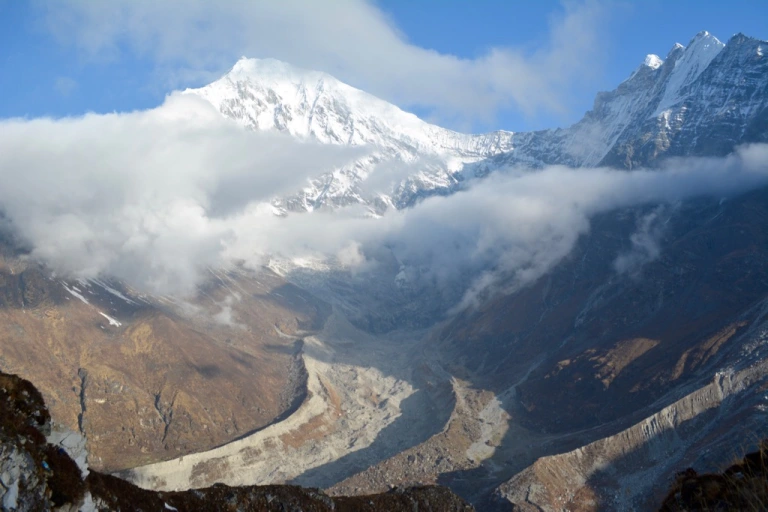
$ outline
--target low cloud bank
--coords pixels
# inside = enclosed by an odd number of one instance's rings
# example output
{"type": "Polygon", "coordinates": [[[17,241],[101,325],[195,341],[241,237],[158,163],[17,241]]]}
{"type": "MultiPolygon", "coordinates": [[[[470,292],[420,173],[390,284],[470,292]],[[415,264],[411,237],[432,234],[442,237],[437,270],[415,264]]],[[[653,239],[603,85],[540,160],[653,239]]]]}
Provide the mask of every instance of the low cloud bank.
{"type": "MultiPolygon", "coordinates": [[[[727,197],[768,184],[768,145],[745,145],[726,158],[697,158],[670,160],[662,170],[622,171],[552,167],[536,171],[504,169],[451,196],[429,198],[409,210],[391,211],[377,219],[363,217],[358,209],[274,216],[269,199],[299,190],[307,179],[365,156],[366,149],[302,143],[282,134],[247,132],[221,117],[209,105],[193,97],[171,95],[163,106],[150,111],[58,120],[8,120],[0,122],[0,207],[18,236],[29,244],[33,255],[60,273],[77,277],[114,276],[142,290],[166,294],[189,294],[200,282],[207,267],[243,262],[255,268],[269,257],[329,259],[360,272],[393,255],[403,266],[420,269],[420,278],[441,287],[461,280],[471,283],[458,307],[470,306],[504,281],[506,290],[525,285],[545,273],[570,252],[579,237],[589,230],[592,215],[639,204],[673,203],[697,196],[727,197]]],[[[618,272],[630,272],[659,254],[658,235],[665,210],[655,210],[639,221],[632,252],[615,256],[618,272]]]]}
{"type": "Polygon", "coordinates": [[[101,273],[113,275],[147,291],[174,293],[190,292],[200,279],[200,268],[222,264],[222,252],[233,236],[229,214],[242,211],[247,204],[294,191],[307,179],[362,155],[365,149],[302,143],[280,133],[249,134],[225,119],[209,103],[188,95],[171,95],[159,109],[125,114],[95,115],[59,120],[45,119],[0,121],[0,208],[19,238],[32,246],[32,255],[62,274],[93,278],[101,273]]]}

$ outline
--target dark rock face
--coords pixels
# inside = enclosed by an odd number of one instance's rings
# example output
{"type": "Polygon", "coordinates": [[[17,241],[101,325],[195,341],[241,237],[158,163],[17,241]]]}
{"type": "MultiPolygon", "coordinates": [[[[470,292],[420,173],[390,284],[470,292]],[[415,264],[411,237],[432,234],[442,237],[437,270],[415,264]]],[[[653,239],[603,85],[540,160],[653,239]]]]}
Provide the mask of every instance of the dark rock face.
{"type": "Polygon", "coordinates": [[[473,312],[466,313],[445,328],[444,350],[492,385],[502,389],[524,374],[533,361],[540,361],[517,390],[530,427],[555,432],[592,427],[620,418],[656,401],[672,388],[684,384],[721,364],[726,352],[754,320],[761,318],[758,308],[768,293],[768,190],[761,190],[725,203],[705,199],[682,206],[666,220],[665,233],[659,243],[664,248],[659,258],[620,274],[613,264],[627,248],[628,234],[651,208],[608,214],[595,220],[591,233],[583,238],[568,258],[535,284],[515,294],[497,297],[473,312]]]}
{"type": "MultiPolygon", "coordinates": [[[[743,391],[712,408],[691,414],[684,427],[671,420],[684,416],[679,400],[711,382],[721,372],[738,372],[768,361],[768,265],[768,189],[761,189],[724,202],[703,199],[682,204],[660,216],[665,226],[658,239],[660,254],[619,271],[615,262],[630,249],[629,235],[637,230],[638,221],[657,209],[657,205],[607,214],[593,220],[591,232],[583,237],[569,256],[547,275],[525,289],[492,300],[452,321],[440,334],[439,351],[456,366],[466,370],[474,384],[504,396],[514,389],[514,397],[506,404],[507,412],[528,429],[548,437],[549,446],[541,446],[530,468],[501,487],[505,498],[525,510],[561,510],[557,497],[575,495],[572,510],[643,510],[660,502],[657,490],[665,488],[675,467],[695,464],[709,470],[729,461],[740,440],[766,437],[764,368],[761,381],[742,385],[743,391]],[[668,407],[664,421],[653,416],[668,407]],[[644,494],[634,494],[642,484],[644,494]]],[[[520,463],[511,459],[499,459],[498,464],[520,463]]],[[[504,441],[514,446],[515,438],[504,441]]]]}
{"type": "MultiPolygon", "coordinates": [[[[697,462],[710,470],[733,455],[726,447],[739,440],[765,437],[763,384],[757,384],[706,413],[694,413],[684,428],[671,427],[658,436],[654,427],[662,411],[679,420],[681,397],[693,397],[721,374],[763,364],[768,360],[766,310],[768,298],[768,188],[726,201],[696,200],[677,205],[652,205],[604,214],[592,219],[590,231],[558,266],[527,288],[494,299],[450,322],[442,331],[439,351],[461,371],[467,370],[475,384],[500,394],[514,393],[507,410],[522,426],[556,440],[539,448],[538,461],[500,487],[497,492],[522,510],[560,510],[570,498],[569,510],[632,510],[653,507],[675,465],[697,462]],[[653,242],[660,251],[632,255],[630,238],[651,215],[657,222],[653,242]]],[[[669,157],[719,157],[731,154],[738,145],[768,142],[768,43],[738,34],[724,45],[703,31],[685,47],[676,44],[663,61],[653,55],[614,91],[597,94],[593,109],[570,128],[516,134],[514,150],[475,165],[475,175],[481,176],[502,165],[538,167],[557,164],[578,167],[607,166],[620,169],[653,168],[669,157]]]]}
{"type": "Polygon", "coordinates": [[[759,450],[746,454],[743,458],[720,473],[699,474],[691,467],[677,474],[673,485],[660,508],[660,512],[678,512],[720,510],[728,510],[761,511],[768,510],[768,441],[763,441],[759,450]]]}
{"type": "Polygon", "coordinates": [[[92,471],[85,478],[76,463],[60,448],[47,443],[44,433],[50,431],[50,417],[41,395],[31,383],[16,376],[0,373],[0,500],[3,510],[38,511],[43,510],[75,510],[79,509],[111,511],[158,510],[199,511],[294,511],[314,512],[337,511],[440,511],[470,512],[473,508],[445,488],[434,486],[397,489],[385,494],[355,497],[330,497],[318,490],[293,486],[246,486],[234,488],[219,484],[205,489],[163,493],[144,490],[116,477],[92,471]]]}

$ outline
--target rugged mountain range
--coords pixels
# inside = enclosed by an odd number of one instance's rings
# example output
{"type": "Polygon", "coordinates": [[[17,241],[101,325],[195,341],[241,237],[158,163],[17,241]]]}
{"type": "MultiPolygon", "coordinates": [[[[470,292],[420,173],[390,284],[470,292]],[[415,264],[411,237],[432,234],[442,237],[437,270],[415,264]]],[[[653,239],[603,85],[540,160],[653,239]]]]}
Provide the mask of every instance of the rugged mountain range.
{"type": "Polygon", "coordinates": [[[643,166],[655,166],[661,159],[673,156],[722,156],[732,151],[734,146],[746,142],[765,142],[768,123],[768,100],[765,95],[768,84],[768,64],[764,56],[767,42],[737,34],[724,44],[706,31],[694,36],[687,47],[676,43],[664,59],[652,54],[615,90],[598,94],[592,110],[579,122],[568,128],[515,135],[515,150],[499,158],[497,163],[536,165],[561,164],[578,167],[607,166],[630,169],[643,166]]]}
{"type": "MultiPolygon", "coordinates": [[[[759,191],[724,204],[716,200],[696,200],[674,207],[654,205],[601,215],[567,259],[533,285],[511,295],[502,295],[452,320],[435,336],[433,350],[451,372],[500,397],[511,426],[490,460],[476,469],[451,464],[436,470],[439,479],[489,508],[511,502],[536,510],[650,507],[679,465],[695,464],[716,467],[737,453],[737,446],[765,436],[763,393],[765,370],[763,302],[768,295],[765,273],[765,191],[759,191]],[[612,264],[642,220],[652,217],[664,221],[663,257],[644,266],[641,273],[617,273],[612,264]],[[495,485],[524,469],[496,491],[497,502],[486,501],[495,485]],[[492,482],[478,490],[477,481],[492,482]]],[[[679,156],[724,156],[740,144],[768,141],[768,61],[764,55],[768,43],[738,34],[725,44],[703,31],[686,46],[675,44],[664,59],[651,54],[615,91],[598,94],[593,109],[572,127],[528,133],[505,134],[505,149],[484,159],[465,161],[460,171],[442,173],[456,180],[417,189],[407,200],[396,194],[404,185],[393,187],[387,203],[401,208],[424,196],[461,189],[463,183],[507,166],[541,167],[556,164],[578,167],[607,166],[628,169],[657,166],[664,158],[679,156]]],[[[350,480],[355,486],[381,490],[376,468],[350,480]]],[[[411,477],[398,456],[381,463],[379,471],[411,477]]],[[[437,441],[433,438],[409,452],[408,457],[427,457],[437,441]]],[[[221,111],[258,130],[264,126],[226,109],[221,111]]],[[[454,449],[441,444],[444,455],[454,449]]],[[[276,121],[269,128],[283,129],[276,121]]]]}
{"type": "MultiPolygon", "coordinates": [[[[121,474],[146,487],[170,489],[228,483],[290,482],[327,487],[333,492],[365,494],[408,483],[442,482],[484,509],[576,510],[649,508],[667,487],[669,476],[682,466],[718,467],[753,439],[765,438],[768,274],[768,190],[758,190],[730,200],[698,199],[675,205],[650,205],[600,214],[567,258],[529,286],[446,319],[439,292],[398,286],[399,262],[362,276],[272,267],[280,272],[211,269],[209,280],[190,301],[142,295],[109,278],[89,281],[62,279],[33,261],[9,238],[3,240],[0,262],[0,319],[7,328],[0,338],[0,370],[20,374],[37,385],[50,406],[54,421],[87,436],[93,466],[108,470],[135,469],[121,474]],[[616,272],[614,259],[632,244],[628,236],[647,220],[660,223],[660,257],[631,272],[616,272]],[[162,464],[136,467],[180,456],[162,464]]],[[[739,144],[768,141],[768,43],[738,34],[725,44],[703,31],[686,46],[675,45],[664,60],[651,54],[615,91],[598,94],[593,109],[572,127],[537,132],[466,135],[439,128],[325,74],[300,70],[274,60],[241,59],[220,81],[185,93],[198,95],[249,130],[279,130],[301,139],[365,147],[368,152],[354,163],[297,186],[297,195],[273,200],[280,214],[363,204],[374,214],[410,206],[426,196],[457,192],[468,182],[510,166],[653,167],[669,156],[725,156],[739,144]]]]}
{"type": "Polygon", "coordinates": [[[670,156],[724,156],[740,143],[765,141],[768,122],[768,64],[763,54],[768,51],[768,43],[738,33],[725,44],[707,32],[700,32],[685,46],[676,43],[664,59],[651,54],[615,91],[598,93],[593,108],[577,123],[567,128],[528,132],[497,132],[481,135],[465,135],[431,125],[398,108],[323,73],[302,70],[275,60],[241,59],[226,76],[204,88],[184,91],[205,98],[224,115],[253,130],[277,130],[326,143],[371,146],[373,153],[346,168],[337,169],[313,181],[294,197],[277,199],[278,206],[297,211],[314,209],[324,205],[337,207],[362,202],[378,213],[389,207],[404,208],[429,195],[450,193],[460,188],[464,180],[507,166],[539,167],[554,164],[578,167],[610,166],[629,169],[653,165],[670,156]],[[388,172],[394,167],[401,168],[387,181],[389,189],[366,190],[366,180],[388,172]]]}

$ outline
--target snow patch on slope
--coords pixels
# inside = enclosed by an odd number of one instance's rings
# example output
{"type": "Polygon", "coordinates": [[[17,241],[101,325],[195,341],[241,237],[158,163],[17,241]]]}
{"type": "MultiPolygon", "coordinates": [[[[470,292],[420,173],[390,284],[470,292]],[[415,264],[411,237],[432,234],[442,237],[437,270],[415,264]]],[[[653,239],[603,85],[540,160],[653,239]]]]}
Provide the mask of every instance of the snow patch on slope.
{"type": "Polygon", "coordinates": [[[658,55],[650,54],[646,56],[643,64],[648,67],[655,70],[659,68],[664,62],[658,55]]]}
{"type": "Polygon", "coordinates": [[[99,312],[99,314],[108,320],[109,324],[116,327],[121,327],[122,323],[111,317],[102,312],[99,312]]]}
{"type": "Polygon", "coordinates": [[[674,68],[668,79],[664,94],[654,114],[656,116],[685,99],[685,89],[696,80],[699,76],[709,65],[714,58],[718,55],[725,45],[716,38],[704,30],[696,36],[684,51],[681,57],[674,62],[674,68]]]}
{"type": "Polygon", "coordinates": [[[66,291],[86,304],[90,304],[88,300],[81,294],[79,288],[75,287],[74,286],[70,288],[64,281],[61,281],[62,286],[64,287],[66,291]]]}

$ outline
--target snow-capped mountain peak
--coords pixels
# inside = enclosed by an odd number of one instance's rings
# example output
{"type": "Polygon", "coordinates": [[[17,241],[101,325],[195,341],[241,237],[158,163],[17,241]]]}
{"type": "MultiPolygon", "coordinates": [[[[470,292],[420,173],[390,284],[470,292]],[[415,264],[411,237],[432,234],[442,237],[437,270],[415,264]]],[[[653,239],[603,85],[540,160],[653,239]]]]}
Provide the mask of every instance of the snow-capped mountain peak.
{"type": "Polygon", "coordinates": [[[725,155],[739,143],[768,141],[764,128],[768,111],[768,60],[764,56],[768,43],[738,33],[725,44],[704,30],[684,46],[676,43],[663,60],[659,55],[648,55],[630,76],[613,91],[598,93],[592,109],[577,123],[567,128],[524,133],[496,132],[483,135],[466,135],[435,126],[385,101],[346,84],[325,73],[304,70],[272,59],[240,59],[226,76],[204,88],[185,91],[206,98],[224,115],[253,130],[279,130],[300,138],[312,138],[324,143],[373,146],[370,156],[343,169],[337,169],[314,181],[297,196],[280,203],[280,207],[296,210],[310,210],[322,205],[365,204],[377,213],[389,207],[404,207],[427,195],[450,193],[460,187],[463,179],[481,176],[503,165],[538,166],[560,164],[581,167],[605,165],[631,169],[639,165],[651,165],[670,155],[725,155]],[[388,163],[395,161],[409,165],[405,181],[393,181],[403,171],[386,175],[388,163]],[[392,177],[390,190],[373,189],[371,183],[390,183],[386,177],[392,177]],[[367,180],[376,171],[377,180],[367,180]]]}
{"type": "Polygon", "coordinates": [[[322,72],[316,71],[305,70],[276,59],[268,58],[262,59],[250,58],[243,56],[235,64],[232,68],[226,75],[231,78],[252,79],[257,79],[263,82],[269,82],[278,83],[292,80],[297,83],[308,79],[313,80],[332,77],[322,72]]]}
{"type": "Polygon", "coordinates": [[[448,190],[458,182],[457,174],[465,164],[513,149],[513,133],[501,131],[479,135],[463,134],[430,124],[388,102],[344,83],[326,73],[302,69],[277,60],[241,58],[223,78],[199,89],[188,89],[183,93],[197,95],[209,101],[225,116],[252,130],[285,132],[301,139],[312,139],[326,144],[365,145],[375,148],[373,154],[345,169],[337,169],[314,182],[299,195],[300,199],[288,203],[290,209],[311,210],[322,204],[340,205],[354,203],[370,204],[374,199],[365,197],[360,186],[381,162],[392,160],[411,164],[428,158],[429,162],[405,182],[393,183],[394,190],[375,196],[381,211],[382,203],[401,205],[412,203],[415,197],[448,190]]]}
{"type": "Polygon", "coordinates": [[[654,114],[658,115],[681,101],[685,96],[685,89],[694,82],[720,52],[725,45],[706,31],[702,31],[693,38],[687,47],[682,47],[682,53],[675,53],[671,60],[674,68],[669,75],[664,94],[654,114]]]}
{"type": "Polygon", "coordinates": [[[324,143],[358,145],[367,144],[386,147],[405,143],[420,151],[435,153],[455,151],[483,156],[510,149],[512,133],[504,132],[477,136],[458,133],[428,123],[392,104],[342,82],[327,73],[302,69],[274,59],[255,59],[242,57],[225,76],[213,83],[200,89],[187,89],[185,93],[198,95],[208,100],[224,114],[249,128],[257,130],[280,130],[301,138],[313,138],[324,143]]]}
{"type": "Polygon", "coordinates": [[[662,65],[664,61],[657,55],[653,54],[650,54],[646,56],[643,64],[648,67],[654,70],[658,68],[662,65]]]}
{"type": "Polygon", "coordinates": [[[639,165],[649,166],[669,156],[704,155],[725,155],[740,143],[768,141],[765,129],[768,113],[768,61],[763,56],[768,43],[739,34],[735,35],[724,44],[708,32],[703,31],[693,37],[687,47],[676,43],[664,60],[651,54],[614,91],[598,93],[593,108],[578,123],[563,129],[516,134],[516,150],[496,160],[508,164],[542,165],[561,164],[586,167],[604,165],[631,169],[639,165]]]}
{"type": "Polygon", "coordinates": [[[675,52],[686,49],[685,48],[685,46],[680,43],[675,43],[672,48],[668,53],[668,58],[675,52]]]}

